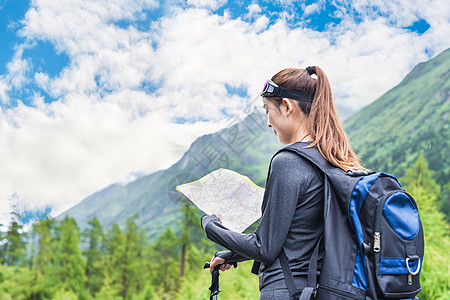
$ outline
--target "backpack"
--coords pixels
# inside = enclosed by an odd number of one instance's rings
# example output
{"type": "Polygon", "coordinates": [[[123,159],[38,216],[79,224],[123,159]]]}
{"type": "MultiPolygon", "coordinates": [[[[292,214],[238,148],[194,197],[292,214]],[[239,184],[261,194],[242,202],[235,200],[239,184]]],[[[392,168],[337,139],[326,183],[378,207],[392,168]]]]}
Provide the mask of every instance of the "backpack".
{"type": "Polygon", "coordinates": [[[296,143],[279,150],[293,152],[307,159],[321,170],[324,175],[325,206],[324,211],[324,235],[315,247],[309,264],[308,275],[308,286],[301,291],[296,290],[284,249],[280,255],[280,261],[291,296],[295,299],[308,300],[312,298],[321,300],[368,299],[413,299],[420,291],[420,273],[422,266],[424,251],[424,242],[423,231],[416,202],[402,187],[394,176],[384,173],[353,171],[346,172],[334,166],[325,160],[316,148],[303,148],[305,144],[296,143]],[[319,279],[317,285],[317,262],[320,243],[323,243],[324,251],[319,279]]]}

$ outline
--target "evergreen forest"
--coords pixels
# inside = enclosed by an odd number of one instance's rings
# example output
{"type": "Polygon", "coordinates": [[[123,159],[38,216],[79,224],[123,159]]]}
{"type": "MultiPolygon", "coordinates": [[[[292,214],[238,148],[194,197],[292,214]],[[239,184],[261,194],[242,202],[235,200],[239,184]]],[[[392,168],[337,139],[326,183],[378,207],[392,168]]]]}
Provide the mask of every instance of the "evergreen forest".
{"type": "MultiPolygon", "coordinates": [[[[96,217],[89,221],[89,226],[81,232],[74,218],[66,217],[59,221],[48,217],[33,224],[31,230],[25,230],[18,220],[20,216],[16,215],[1,235],[0,299],[60,300],[81,299],[209,299],[210,273],[202,268],[205,262],[210,260],[212,255],[218,248],[205,238],[199,224],[200,212],[186,201],[182,209],[182,217],[178,220],[180,232],[174,232],[169,226],[157,239],[149,240],[143,229],[136,225],[136,216],[128,218],[125,226],[121,227],[116,224],[106,231],[96,217]]],[[[450,246],[449,225],[439,208],[441,189],[434,179],[423,154],[405,173],[400,182],[415,198],[418,204],[424,229],[426,243],[425,256],[421,275],[422,291],[419,296],[422,300],[441,299],[450,299],[450,273],[448,259],[448,250],[450,246]]],[[[251,262],[243,262],[235,269],[221,273],[220,279],[221,299],[259,299],[258,277],[250,273],[251,262]]]]}

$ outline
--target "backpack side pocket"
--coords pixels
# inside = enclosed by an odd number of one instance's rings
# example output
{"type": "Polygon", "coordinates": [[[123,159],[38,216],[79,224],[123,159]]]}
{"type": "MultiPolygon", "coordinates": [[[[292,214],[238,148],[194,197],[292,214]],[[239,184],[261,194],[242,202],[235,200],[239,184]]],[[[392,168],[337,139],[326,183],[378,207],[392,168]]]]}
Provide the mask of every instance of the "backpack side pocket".
{"type": "Polygon", "coordinates": [[[412,197],[402,190],[389,193],[383,198],[378,207],[381,211],[377,215],[377,219],[373,239],[373,250],[376,268],[375,275],[378,288],[377,292],[385,297],[406,298],[413,297],[419,293],[421,289],[420,284],[420,272],[422,267],[424,250],[423,247],[423,231],[416,203],[412,197]]]}

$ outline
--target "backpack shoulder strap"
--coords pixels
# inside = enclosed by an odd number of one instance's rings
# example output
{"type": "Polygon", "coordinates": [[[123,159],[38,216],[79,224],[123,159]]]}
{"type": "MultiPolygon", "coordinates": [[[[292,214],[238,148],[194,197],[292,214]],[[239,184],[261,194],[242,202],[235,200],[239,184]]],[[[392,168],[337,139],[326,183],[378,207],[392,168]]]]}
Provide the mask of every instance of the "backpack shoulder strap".
{"type": "MultiPolygon", "coordinates": [[[[321,237],[315,247],[309,262],[308,270],[307,285],[303,290],[298,290],[294,284],[292,272],[291,272],[287,257],[283,248],[279,257],[281,266],[285,277],[286,284],[292,299],[308,300],[315,296],[317,288],[317,265],[319,250],[322,239],[321,237]]],[[[316,148],[303,148],[304,144],[296,143],[279,150],[277,153],[284,151],[291,151],[301,156],[309,161],[321,170],[325,175],[337,168],[333,166],[325,160],[316,148]]],[[[327,194],[327,176],[324,176],[324,190],[326,196],[327,194]]]]}
{"type": "Polygon", "coordinates": [[[347,208],[349,203],[353,189],[358,181],[363,177],[373,174],[376,179],[379,176],[391,176],[383,173],[376,173],[381,175],[375,175],[375,172],[371,171],[368,172],[364,171],[357,171],[351,170],[346,172],[327,161],[320,153],[316,147],[305,148],[305,143],[295,143],[284,148],[278,151],[290,151],[296,153],[304,158],[308,160],[324,173],[325,206],[325,218],[327,214],[328,201],[330,200],[332,190],[336,198],[344,202],[340,204],[347,208]]]}
{"type": "Polygon", "coordinates": [[[286,284],[288,288],[291,298],[296,299],[294,295],[299,295],[299,300],[308,300],[316,294],[317,286],[317,265],[320,245],[322,240],[321,236],[315,247],[309,262],[307,280],[307,286],[302,289],[304,290],[298,290],[295,286],[292,273],[289,266],[288,260],[283,247],[279,257],[281,266],[285,277],[286,284]]]}
{"type": "Polygon", "coordinates": [[[309,161],[319,168],[322,172],[326,174],[331,173],[335,173],[337,168],[327,161],[325,160],[316,147],[305,148],[305,143],[295,143],[279,150],[277,153],[284,151],[290,151],[296,153],[309,161]]]}

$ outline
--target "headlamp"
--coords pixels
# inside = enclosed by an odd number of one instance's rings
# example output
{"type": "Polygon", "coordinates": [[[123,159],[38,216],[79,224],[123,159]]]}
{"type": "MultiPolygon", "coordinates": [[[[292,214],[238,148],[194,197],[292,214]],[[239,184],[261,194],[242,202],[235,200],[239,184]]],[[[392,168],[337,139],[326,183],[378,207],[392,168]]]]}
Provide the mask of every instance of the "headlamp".
{"type": "Polygon", "coordinates": [[[284,87],[279,87],[277,84],[270,80],[266,80],[263,90],[260,95],[262,97],[276,97],[287,98],[301,101],[312,102],[313,100],[313,95],[300,91],[293,90],[282,88],[284,87]]]}

